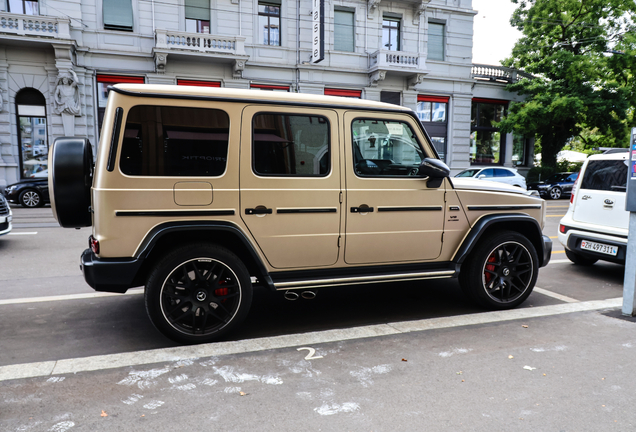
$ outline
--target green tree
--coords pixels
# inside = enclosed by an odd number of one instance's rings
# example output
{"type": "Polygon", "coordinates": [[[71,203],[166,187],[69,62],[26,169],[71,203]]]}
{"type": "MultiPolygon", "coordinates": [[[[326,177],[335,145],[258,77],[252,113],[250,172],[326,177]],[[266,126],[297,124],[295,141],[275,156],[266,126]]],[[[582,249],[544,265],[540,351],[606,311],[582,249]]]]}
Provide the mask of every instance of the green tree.
{"type": "Polygon", "coordinates": [[[621,142],[626,135],[626,122],[634,102],[633,68],[627,69],[633,62],[627,53],[612,55],[610,51],[634,46],[631,41],[636,15],[636,2],[632,0],[510,0],[519,5],[510,20],[523,34],[513,49],[511,57],[503,62],[505,66],[521,69],[533,75],[535,79],[523,79],[507,86],[508,90],[525,96],[525,102],[512,103],[506,116],[499,125],[502,131],[535,136],[541,141],[542,166],[556,167],[556,155],[568,141],[576,137],[585,140],[591,130],[596,135],[607,137],[606,142],[621,142]]]}

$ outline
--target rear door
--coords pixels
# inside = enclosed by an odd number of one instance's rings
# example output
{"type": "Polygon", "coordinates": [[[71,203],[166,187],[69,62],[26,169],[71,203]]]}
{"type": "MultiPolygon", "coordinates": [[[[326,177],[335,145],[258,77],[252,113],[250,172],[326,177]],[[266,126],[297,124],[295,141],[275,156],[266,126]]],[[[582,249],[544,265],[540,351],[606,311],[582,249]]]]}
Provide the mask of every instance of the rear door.
{"type": "Polygon", "coordinates": [[[576,194],[576,201],[573,216],[574,221],[616,228],[627,229],[629,220],[629,214],[625,209],[626,185],[628,162],[625,155],[621,159],[589,160],[582,177],[579,181],[580,189],[576,194]]]}

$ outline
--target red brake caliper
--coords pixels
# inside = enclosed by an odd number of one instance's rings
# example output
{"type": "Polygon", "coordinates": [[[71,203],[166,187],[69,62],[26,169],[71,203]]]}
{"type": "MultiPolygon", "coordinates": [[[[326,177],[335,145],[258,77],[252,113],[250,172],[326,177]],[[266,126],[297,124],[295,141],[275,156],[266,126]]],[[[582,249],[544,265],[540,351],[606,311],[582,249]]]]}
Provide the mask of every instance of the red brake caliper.
{"type": "MultiPolygon", "coordinates": [[[[215,296],[224,296],[228,295],[229,291],[229,289],[227,288],[216,288],[214,292],[215,296]]],[[[220,281],[219,280],[219,285],[222,285],[228,283],[224,280],[220,281]]],[[[228,299],[224,299],[220,302],[224,302],[228,299]]]]}
{"type": "MultiPolygon", "coordinates": [[[[492,274],[488,272],[484,272],[486,283],[488,283],[492,280],[493,276],[492,274]]],[[[486,270],[493,272],[495,271],[495,265],[491,264],[487,264],[485,267],[486,270]]],[[[493,253],[489,258],[487,262],[491,263],[496,261],[496,258],[493,253]]]]}

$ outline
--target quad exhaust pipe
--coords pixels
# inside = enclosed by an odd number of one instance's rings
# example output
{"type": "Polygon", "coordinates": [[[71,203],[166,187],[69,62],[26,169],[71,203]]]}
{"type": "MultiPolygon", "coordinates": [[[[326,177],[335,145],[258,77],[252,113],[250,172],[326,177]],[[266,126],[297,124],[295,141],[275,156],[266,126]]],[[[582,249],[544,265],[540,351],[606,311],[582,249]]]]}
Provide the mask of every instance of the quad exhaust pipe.
{"type": "Polygon", "coordinates": [[[284,293],[284,297],[285,299],[290,301],[294,301],[302,297],[303,299],[310,300],[314,299],[316,296],[316,292],[314,291],[304,291],[299,294],[297,292],[288,290],[284,293]]]}

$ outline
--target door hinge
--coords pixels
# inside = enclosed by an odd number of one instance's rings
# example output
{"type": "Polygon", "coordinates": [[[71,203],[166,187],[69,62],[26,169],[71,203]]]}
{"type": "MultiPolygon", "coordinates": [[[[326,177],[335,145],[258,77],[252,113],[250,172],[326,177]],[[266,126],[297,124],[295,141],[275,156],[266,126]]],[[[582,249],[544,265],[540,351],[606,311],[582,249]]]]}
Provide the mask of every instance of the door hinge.
{"type": "Polygon", "coordinates": [[[339,194],[339,201],[342,205],[343,201],[343,194],[341,191],[339,194]]]}

